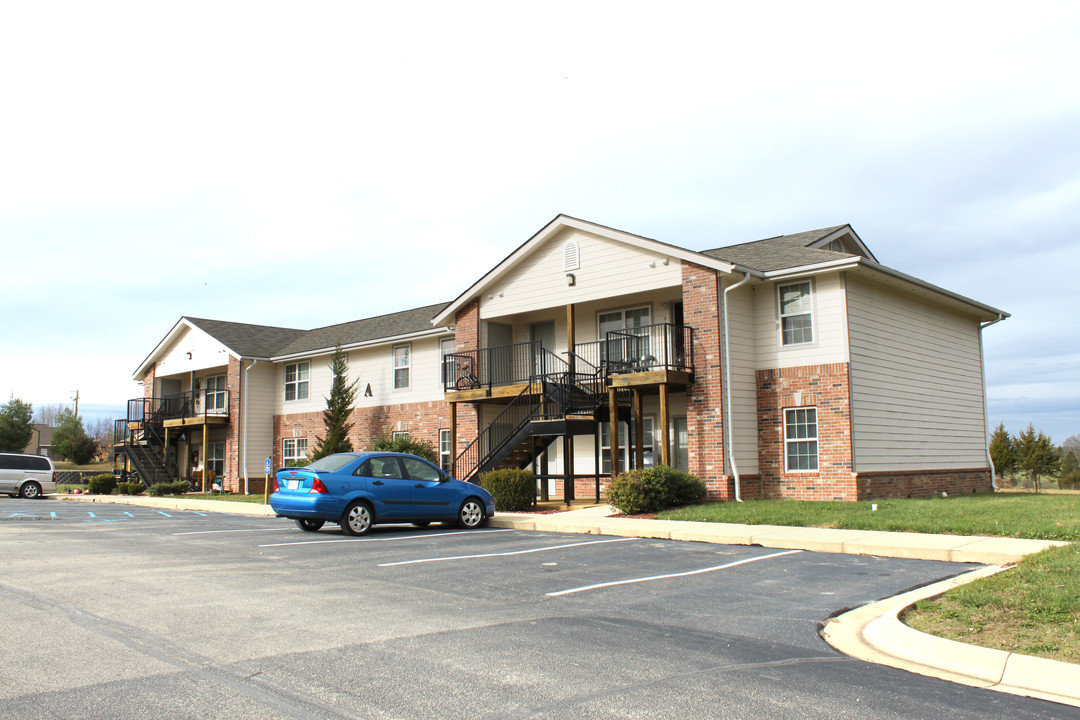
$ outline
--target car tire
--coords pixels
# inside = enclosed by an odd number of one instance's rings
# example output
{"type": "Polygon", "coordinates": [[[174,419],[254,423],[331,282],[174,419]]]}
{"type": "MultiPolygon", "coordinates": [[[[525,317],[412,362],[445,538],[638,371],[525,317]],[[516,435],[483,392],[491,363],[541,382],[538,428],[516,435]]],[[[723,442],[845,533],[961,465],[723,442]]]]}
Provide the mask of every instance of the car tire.
{"type": "Polygon", "coordinates": [[[374,523],[374,512],[366,502],[360,501],[355,501],[348,506],[342,516],[340,523],[343,534],[351,536],[360,536],[366,534],[374,523]]]}
{"type": "Polygon", "coordinates": [[[23,484],[18,494],[23,498],[32,499],[41,497],[41,486],[36,483],[31,481],[23,484]]]}
{"type": "Polygon", "coordinates": [[[325,521],[320,519],[299,518],[295,520],[296,525],[302,530],[308,532],[315,532],[321,529],[325,523],[325,521]]]}
{"type": "Polygon", "coordinates": [[[478,498],[468,498],[462,504],[458,513],[458,525],[463,528],[470,529],[477,528],[483,525],[486,519],[483,504],[478,498]]]}
{"type": "Polygon", "coordinates": [[[419,528],[427,527],[431,524],[430,521],[415,521],[411,523],[411,524],[419,528]]]}

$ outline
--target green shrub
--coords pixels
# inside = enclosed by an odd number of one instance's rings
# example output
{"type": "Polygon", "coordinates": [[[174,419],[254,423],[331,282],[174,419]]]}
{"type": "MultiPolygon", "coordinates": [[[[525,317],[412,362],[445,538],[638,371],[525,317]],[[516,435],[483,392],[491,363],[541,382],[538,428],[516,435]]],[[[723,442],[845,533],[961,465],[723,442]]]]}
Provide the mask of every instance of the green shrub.
{"type": "Polygon", "coordinates": [[[495,500],[497,511],[522,511],[532,508],[535,502],[536,494],[536,486],[534,474],[531,469],[504,468],[481,474],[478,479],[480,485],[490,493],[495,500]]]}
{"type": "Polygon", "coordinates": [[[1058,485],[1060,489],[1080,489],[1080,470],[1075,470],[1070,472],[1062,474],[1058,481],[1058,485]]]}
{"type": "Polygon", "coordinates": [[[372,450],[382,452],[395,452],[412,454],[426,459],[435,464],[439,462],[438,453],[434,445],[430,442],[414,438],[407,434],[399,434],[395,439],[392,435],[384,435],[375,439],[372,444],[372,450]]]}
{"type": "Polygon", "coordinates": [[[653,513],[674,506],[697,504],[703,500],[707,493],[706,485],[697,477],[685,472],[663,465],[633,470],[621,474],[610,484],[606,493],[608,502],[621,512],[630,515],[634,514],[653,513]]]}
{"type": "Polygon", "coordinates": [[[132,495],[138,495],[143,493],[146,488],[142,483],[134,482],[121,482],[117,484],[117,488],[121,494],[132,495]]]}
{"type": "Polygon", "coordinates": [[[91,494],[111,494],[116,487],[116,480],[111,473],[105,473],[93,476],[87,481],[87,492],[91,494]]]}
{"type": "Polygon", "coordinates": [[[166,483],[162,482],[153,484],[147,491],[148,495],[159,497],[184,494],[189,491],[189,486],[186,481],[180,480],[178,481],[166,483]]]}

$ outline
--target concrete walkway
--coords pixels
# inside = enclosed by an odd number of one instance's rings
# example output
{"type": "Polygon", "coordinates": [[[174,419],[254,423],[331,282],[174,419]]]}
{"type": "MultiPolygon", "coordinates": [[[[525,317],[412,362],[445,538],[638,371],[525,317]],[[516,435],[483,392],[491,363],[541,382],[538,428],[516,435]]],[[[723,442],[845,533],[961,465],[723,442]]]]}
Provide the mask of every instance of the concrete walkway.
{"type": "MultiPolygon", "coordinates": [[[[899,622],[898,613],[913,603],[1002,570],[1025,556],[1066,542],[986,537],[679,521],[617,517],[609,505],[597,505],[563,512],[545,513],[499,513],[488,523],[493,527],[525,530],[665,539],[851,554],[983,564],[989,566],[853,610],[830,620],[822,631],[823,638],[839,651],[856,658],[969,685],[1044,699],[1080,707],[1080,666],[970,645],[921,633],[899,622]]],[[[243,502],[143,497],[54,495],[48,497],[84,502],[101,502],[273,517],[270,506],[243,502]]]]}

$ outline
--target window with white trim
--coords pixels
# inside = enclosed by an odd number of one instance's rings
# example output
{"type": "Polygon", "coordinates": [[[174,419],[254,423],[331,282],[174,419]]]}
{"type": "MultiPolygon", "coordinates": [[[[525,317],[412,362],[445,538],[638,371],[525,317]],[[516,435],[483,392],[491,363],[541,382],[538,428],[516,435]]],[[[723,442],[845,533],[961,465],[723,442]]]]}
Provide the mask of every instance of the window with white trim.
{"type": "Polygon", "coordinates": [[[206,377],[205,403],[206,413],[212,413],[226,410],[226,377],[223,375],[206,377]]]}
{"type": "Polygon", "coordinates": [[[394,385],[394,389],[408,389],[410,385],[411,359],[411,344],[394,346],[393,351],[394,385]]]}
{"type": "Polygon", "coordinates": [[[306,465],[308,461],[307,438],[285,438],[283,442],[283,464],[287,467],[306,465]]]}
{"type": "Polygon", "coordinates": [[[813,343],[812,289],[810,280],[798,283],[778,287],[782,346],[813,343]]]}
{"type": "Polygon", "coordinates": [[[815,407],[784,409],[784,442],[786,470],[790,472],[816,472],[818,468],[818,431],[816,411],[815,407]]]}
{"type": "MultiPolygon", "coordinates": [[[[636,447],[628,447],[627,433],[629,428],[626,423],[618,422],[619,432],[619,442],[618,453],[621,471],[626,471],[630,466],[631,458],[636,451],[636,447]]],[[[601,435],[600,439],[601,453],[601,473],[610,474],[611,470],[611,442],[610,423],[605,422],[600,425],[601,435]]],[[[643,441],[645,460],[645,464],[650,465],[648,458],[653,457],[653,465],[659,461],[655,458],[654,433],[654,417],[643,417],[643,441]]]]}
{"type": "Polygon", "coordinates": [[[452,371],[453,369],[448,361],[447,356],[455,353],[455,340],[452,338],[440,340],[440,373],[444,386],[452,385],[453,376],[452,371]]]}
{"type": "Polygon", "coordinates": [[[225,445],[225,441],[215,441],[207,443],[207,451],[205,463],[205,468],[212,472],[214,478],[219,479],[223,476],[224,471],[225,445]]]}
{"type": "Polygon", "coordinates": [[[308,361],[285,365],[284,399],[288,401],[308,399],[309,394],[309,385],[310,365],[308,361]]]}
{"type": "Polygon", "coordinates": [[[453,457],[453,450],[451,442],[451,433],[450,429],[439,429],[439,453],[440,467],[445,471],[449,473],[453,457]]]}
{"type": "Polygon", "coordinates": [[[409,439],[410,435],[408,431],[394,431],[392,434],[392,440],[396,442],[397,440],[402,439],[409,439]]]}

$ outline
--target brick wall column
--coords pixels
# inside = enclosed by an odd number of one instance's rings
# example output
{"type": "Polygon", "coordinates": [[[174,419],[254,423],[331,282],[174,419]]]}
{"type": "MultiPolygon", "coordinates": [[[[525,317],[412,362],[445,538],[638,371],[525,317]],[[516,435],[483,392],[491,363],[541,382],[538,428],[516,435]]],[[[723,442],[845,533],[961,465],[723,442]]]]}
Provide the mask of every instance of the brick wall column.
{"type": "MultiPolygon", "coordinates": [[[[480,335],[479,298],[474,298],[455,314],[455,352],[480,349],[480,335]]],[[[454,450],[455,456],[465,450],[476,438],[479,432],[479,405],[474,403],[457,403],[456,422],[456,446],[454,450]]]]}
{"type": "Polygon", "coordinates": [[[225,449],[224,474],[228,480],[226,490],[230,492],[244,492],[244,481],[242,477],[243,467],[240,455],[241,447],[242,422],[241,381],[242,376],[240,360],[230,355],[228,362],[226,377],[226,386],[228,391],[229,421],[225,428],[225,449]]]}
{"type": "Polygon", "coordinates": [[[703,480],[708,487],[710,499],[729,500],[733,498],[733,486],[730,478],[725,475],[724,453],[723,401],[719,283],[718,271],[684,262],[682,268],[682,291],[685,324],[694,328],[693,341],[693,355],[695,367],[695,382],[686,389],[689,472],[703,480]]]}

